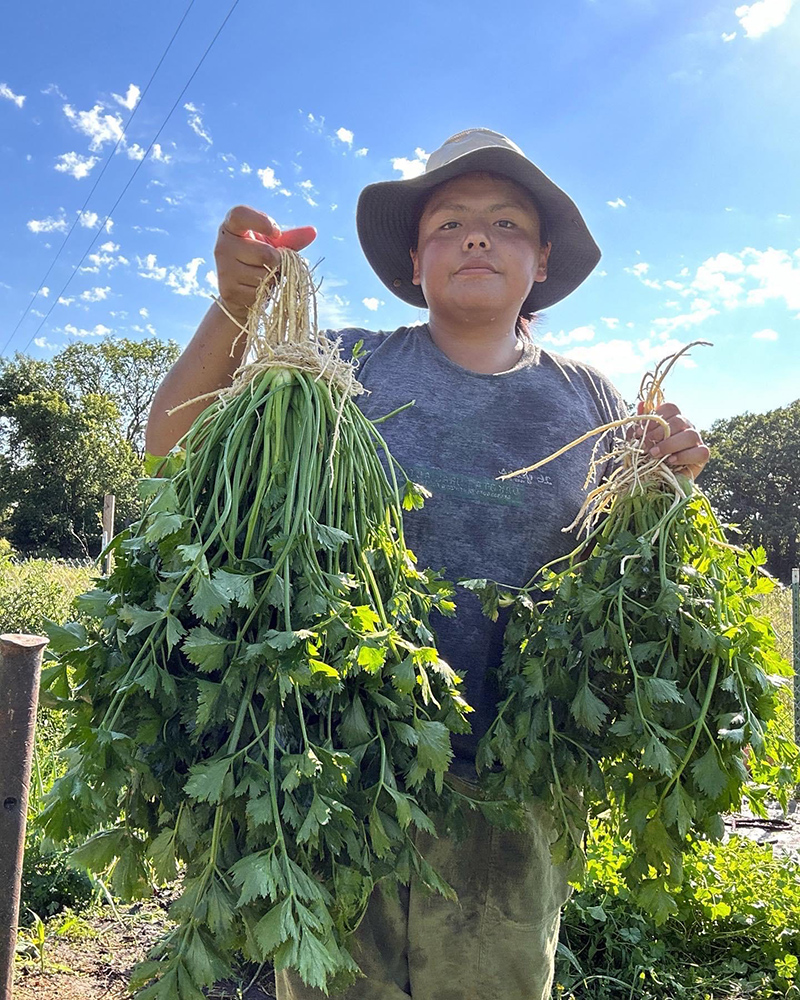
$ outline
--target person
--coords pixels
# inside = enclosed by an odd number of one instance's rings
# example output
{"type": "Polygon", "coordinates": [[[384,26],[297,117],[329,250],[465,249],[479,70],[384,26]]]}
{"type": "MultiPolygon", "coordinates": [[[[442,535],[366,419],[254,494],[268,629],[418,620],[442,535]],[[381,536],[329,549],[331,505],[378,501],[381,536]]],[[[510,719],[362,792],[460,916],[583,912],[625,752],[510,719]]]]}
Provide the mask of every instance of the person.
{"type": "MultiPolygon", "coordinates": [[[[357,211],[358,233],[368,261],[389,290],[407,303],[429,309],[428,322],[382,334],[353,329],[338,331],[345,354],[363,339],[358,378],[369,391],[358,402],[369,418],[382,416],[415,401],[381,426],[390,449],[407,474],[433,494],[422,509],[406,515],[406,539],[420,564],[443,570],[449,579],[486,577],[515,587],[527,583],[539,567],[569,550],[561,529],[572,521],[582,502],[592,442],[575,448],[535,473],[501,482],[498,475],[531,465],[587,431],[618,417],[626,407],[610,380],[592,368],[543,349],[531,332],[530,318],[575,290],[595,268],[601,254],[575,204],[508,138],[488,129],[469,129],[448,139],[429,159],[421,177],[372,184],[361,193],[357,211]]],[[[415,885],[375,889],[352,952],[366,976],[341,995],[349,1000],[468,1000],[501,996],[506,1000],[544,1000],[551,990],[561,908],[571,892],[563,871],[550,860],[550,819],[532,805],[524,834],[491,827],[475,812],[464,844],[418,834],[419,848],[458,893],[458,904],[423,891],[415,885]]],[[[448,781],[476,793],[475,750],[493,717],[498,697],[491,673],[501,654],[505,616],[490,622],[472,593],[459,590],[456,616],[435,621],[439,652],[465,679],[465,695],[474,709],[471,735],[452,737],[455,755],[448,781]]],[[[165,455],[187,429],[200,407],[166,414],[176,404],[227,385],[242,356],[230,347],[239,329],[215,304],[155,396],[147,428],[147,449],[165,455]]],[[[272,220],[252,208],[233,207],[220,228],[215,252],[221,299],[230,315],[244,320],[266,266],[273,266],[282,245],[302,250],[314,235],[305,229],[281,232],[272,220]]],[[[666,440],[660,425],[647,430],[645,446],[671,464],[697,476],[710,456],[697,431],[672,402],[658,409],[671,428],[666,440]]],[[[310,1000],[323,997],[286,969],[276,976],[278,1000],[310,1000]]]]}

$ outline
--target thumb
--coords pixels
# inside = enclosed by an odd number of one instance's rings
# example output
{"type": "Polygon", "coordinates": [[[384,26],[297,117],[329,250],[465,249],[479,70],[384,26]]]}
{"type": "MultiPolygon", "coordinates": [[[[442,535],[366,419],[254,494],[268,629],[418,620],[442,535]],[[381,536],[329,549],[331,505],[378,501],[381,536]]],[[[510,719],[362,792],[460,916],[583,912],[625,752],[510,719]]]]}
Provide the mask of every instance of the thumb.
{"type": "Polygon", "coordinates": [[[283,247],[297,251],[304,249],[307,246],[316,238],[317,234],[316,229],[310,226],[305,226],[286,230],[270,240],[273,246],[279,247],[283,247]]]}

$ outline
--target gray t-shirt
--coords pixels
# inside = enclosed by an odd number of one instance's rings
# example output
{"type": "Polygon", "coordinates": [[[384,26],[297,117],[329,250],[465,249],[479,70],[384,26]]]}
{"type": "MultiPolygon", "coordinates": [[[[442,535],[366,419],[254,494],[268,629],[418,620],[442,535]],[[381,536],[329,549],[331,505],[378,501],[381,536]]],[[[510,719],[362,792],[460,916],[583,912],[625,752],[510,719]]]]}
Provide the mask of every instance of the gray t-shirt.
{"type": "MultiPolygon", "coordinates": [[[[432,492],[423,509],[404,514],[405,539],[421,565],[444,571],[446,579],[487,578],[513,587],[526,584],[541,566],[571,550],[575,542],[561,530],[574,519],[585,497],[584,484],[595,439],[576,447],[536,472],[501,482],[497,476],[533,464],[595,427],[620,417],[626,406],[611,382],[593,368],[548,352],[528,340],[521,358],[512,370],[496,374],[475,373],[454,363],[434,344],[426,324],[383,334],[357,329],[326,332],[341,339],[343,356],[349,358],[358,339],[365,342],[357,376],[368,392],[357,399],[367,417],[377,419],[414,399],[416,403],[379,426],[393,456],[409,477],[432,492]]],[[[456,771],[471,772],[477,743],[495,716],[498,697],[491,670],[499,664],[507,613],[494,622],[483,615],[477,596],[458,587],[456,617],[435,616],[433,622],[440,654],[464,677],[464,694],[475,710],[470,716],[472,734],[453,738],[456,771]]]]}

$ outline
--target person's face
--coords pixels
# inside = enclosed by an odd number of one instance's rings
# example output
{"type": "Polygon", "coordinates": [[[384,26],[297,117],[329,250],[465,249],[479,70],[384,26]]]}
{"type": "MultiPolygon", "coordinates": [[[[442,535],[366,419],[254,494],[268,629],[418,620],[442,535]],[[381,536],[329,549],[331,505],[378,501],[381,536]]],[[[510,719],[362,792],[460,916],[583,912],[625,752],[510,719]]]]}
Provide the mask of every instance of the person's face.
{"type": "Polygon", "coordinates": [[[463,174],[435,188],[426,203],[420,221],[417,249],[411,251],[414,284],[421,285],[430,309],[465,320],[507,313],[515,318],[534,283],[546,280],[550,244],[541,247],[538,212],[522,187],[512,181],[481,173],[463,174]]]}

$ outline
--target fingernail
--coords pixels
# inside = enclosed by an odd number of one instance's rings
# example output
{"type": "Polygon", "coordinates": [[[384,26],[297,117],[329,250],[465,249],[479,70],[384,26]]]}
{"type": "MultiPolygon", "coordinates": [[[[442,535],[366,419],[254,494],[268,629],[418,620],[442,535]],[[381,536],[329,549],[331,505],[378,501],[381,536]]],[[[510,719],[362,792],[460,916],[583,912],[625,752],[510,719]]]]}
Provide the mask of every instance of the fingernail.
{"type": "Polygon", "coordinates": [[[653,457],[659,457],[661,453],[660,449],[658,444],[650,449],[650,455],[653,457]]]}

